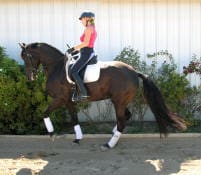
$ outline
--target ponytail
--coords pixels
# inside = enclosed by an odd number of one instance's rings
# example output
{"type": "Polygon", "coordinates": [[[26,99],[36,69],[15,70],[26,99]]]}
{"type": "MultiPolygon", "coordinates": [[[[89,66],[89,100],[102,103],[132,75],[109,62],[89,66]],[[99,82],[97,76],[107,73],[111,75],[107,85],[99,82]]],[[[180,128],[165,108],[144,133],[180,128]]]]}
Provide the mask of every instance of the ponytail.
{"type": "Polygon", "coordinates": [[[86,25],[87,27],[90,22],[90,25],[95,25],[95,19],[93,18],[88,18],[87,21],[86,25]]]}

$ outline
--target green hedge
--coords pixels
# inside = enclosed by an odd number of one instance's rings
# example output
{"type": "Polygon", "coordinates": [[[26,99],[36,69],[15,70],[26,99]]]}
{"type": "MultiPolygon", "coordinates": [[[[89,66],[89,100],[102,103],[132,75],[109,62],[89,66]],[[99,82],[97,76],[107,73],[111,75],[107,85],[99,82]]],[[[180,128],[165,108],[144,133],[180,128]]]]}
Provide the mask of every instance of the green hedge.
{"type": "MultiPolygon", "coordinates": [[[[131,65],[135,69],[144,73],[145,74],[149,75],[152,80],[153,80],[160,90],[170,110],[174,112],[178,113],[191,123],[194,118],[195,112],[201,113],[201,108],[197,109],[197,111],[194,111],[192,105],[196,106],[200,106],[200,100],[197,99],[199,93],[201,95],[201,89],[198,87],[191,87],[190,83],[186,77],[186,75],[178,73],[177,66],[173,57],[168,51],[162,51],[155,53],[147,55],[147,61],[151,62],[151,64],[147,64],[145,61],[141,61],[141,57],[137,50],[130,47],[125,47],[115,59],[121,61],[131,65]],[[162,64],[159,64],[157,61],[159,57],[164,60],[162,64]],[[194,100],[189,103],[189,97],[194,100]]],[[[140,120],[143,120],[144,114],[144,111],[148,108],[143,101],[143,97],[141,94],[141,90],[138,91],[140,92],[134,100],[132,104],[131,109],[135,109],[133,112],[137,115],[140,120]]]]}
{"type": "MultiPolygon", "coordinates": [[[[20,65],[14,60],[8,57],[5,53],[5,49],[0,47],[0,134],[36,134],[47,133],[43,123],[43,114],[47,106],[51,99],[46,96],[45,89],[45,78],[41,71],[40,73],[39,71],[37,80],[32,82],[28,82],[24,72],[24,66],[20,65]]],[[[51,114],[56,131],[61,130],[61,124],[65,121],[67,116],[65,111],[66,110],[62,108],[51,114]]]]}

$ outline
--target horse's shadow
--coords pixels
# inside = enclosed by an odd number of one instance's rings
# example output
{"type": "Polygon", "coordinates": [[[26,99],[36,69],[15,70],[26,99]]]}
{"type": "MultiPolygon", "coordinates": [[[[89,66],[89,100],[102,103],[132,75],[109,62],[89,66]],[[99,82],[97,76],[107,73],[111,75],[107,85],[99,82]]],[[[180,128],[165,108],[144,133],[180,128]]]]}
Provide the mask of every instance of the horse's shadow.
{"type": "Polygon", "coordinates": [[[186,171],[190,170],[193,171],[200,166],[192,163],[195,162],[200,163],[201,157],[201,153],[199,145],[201,144],[201,138],[195,138],[181,139],[171,138],[162,140],[154,138],[145,138],[121,139],[117,147],[111,150],[104,152],[100,151],[100,145],[108,139],[86,139],[82,141],[81,145],[73,145],[70,139],[63,137],[56,139],[54,143],[51,142],[47,139],[31,139],[25,140],[22,147],[22,140],[18,139],[15,143],[15,148],[12,153],[8,145],[13,144],[13,140],[7,141],[8,146],[1,147],[0,160],[7,159],[12,159],[14,162],[13,167],[8,167],[11,169],[18,165],[16,161],[26,159],[28,162],[21,166],[16,173],[18,175],[31,175],[29,174],[50,175],[56,174],[60,175],[67,174],[71,175],[84,174],[107,175],[105,174],[126,175],[163,175],[176,174],[182,171],[184,164],[187,163],[189,167],[185,167],[186,171]],[[9,150],[9,156],[5,155],[9,150]]]}

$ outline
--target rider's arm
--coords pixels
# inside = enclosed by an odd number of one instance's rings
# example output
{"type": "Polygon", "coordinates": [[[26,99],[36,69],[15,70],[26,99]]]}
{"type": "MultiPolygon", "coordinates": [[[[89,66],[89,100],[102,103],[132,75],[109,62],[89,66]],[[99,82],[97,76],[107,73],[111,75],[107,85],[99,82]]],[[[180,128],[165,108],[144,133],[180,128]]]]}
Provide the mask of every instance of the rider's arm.
{"type": "Polygon", "coordinates": [[[90,28],[87,28],[84,33],[85,33],[84,41],[80,44],[74,47],[75,50],[80,50],[80,49],[88,46],[89,44],[90,39],[92,31],[90,28]]]}

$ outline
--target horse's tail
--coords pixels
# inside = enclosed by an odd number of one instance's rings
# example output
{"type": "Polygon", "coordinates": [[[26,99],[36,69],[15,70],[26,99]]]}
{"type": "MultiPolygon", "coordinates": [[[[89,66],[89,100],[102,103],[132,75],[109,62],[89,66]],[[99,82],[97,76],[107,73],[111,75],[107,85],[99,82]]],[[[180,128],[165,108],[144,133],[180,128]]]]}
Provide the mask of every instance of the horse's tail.
{"type": "Polygon", "coordinates": [[[144,75],[142,73],[138,73],[138,75],[143,81],[143,94],[153,113],[155,117],[159,127],[160,134],[164,134],[166,136],[168,132],[167,129],[168,126],[170,126],[182,131],[186,130],[187,129],[186,122],[180,117],[176,114],[170,112],[167,107],[162,97],[161,93],[157,87],[154,83],[154,82],[144,75]]]}

